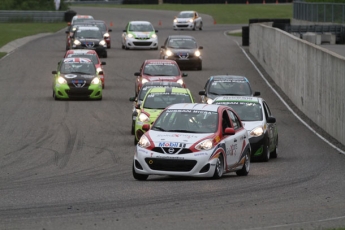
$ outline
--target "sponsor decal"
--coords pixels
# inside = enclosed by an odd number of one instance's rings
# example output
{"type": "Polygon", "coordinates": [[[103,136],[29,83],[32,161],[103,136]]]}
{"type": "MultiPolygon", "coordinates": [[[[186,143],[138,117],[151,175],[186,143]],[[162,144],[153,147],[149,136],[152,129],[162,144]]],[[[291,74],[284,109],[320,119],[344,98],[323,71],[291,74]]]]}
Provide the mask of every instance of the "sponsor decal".
{"type": "Polygon", "coordinates": [[[84,80],[72,80],[73,85],[77,88],[82,88],[86,83],[86,81],[84,80]]]}
{"type": "Polygon", "coordinates": [[[160,142],[158,146],[161,147],[177,147],[175,148],[179,147],[179,143],[177,142],[160,142]]]}
{"type": "Polygon", "coordinates": [[[195,153],[194,156],[207,156],[208,154],[203,152],[201,153],[195,153]]]}
{"type": "Polygon", "coordinates": [[[71,74],[67,74],[63,76],[66,78],[71,79],[72,78],[76,78],[77,76],[78,75],[71,74]]]}
{"type": "Polygon", "coordinates": [[[217,137],[216,135],[215,140],[217,143],[220,141],[220,137],[218,136],[217,137]]]}
{"type": "Polygon", "coordinates": [[[160,156],[156,156],[156,158],[169,159],[184,159],[184,157],[174,156],[164,156],[158,155],[160,156]]]}
{"type": "Polygon", "coordinates": [[[80,76],[84,78],[91,79],[95,77],[92,75],[82,75],[80,76]]]}
{"type": "Polygon", "coordinates": [[[226,154],[229,156],[234,156],[235,155],[236,157],[237,144],[232,144],[234,145],[230,145],[226,150],[226,154]]]}
{"type": "Polygon", "coordinates": [[[193,138],[197,138],[197,137],[196,135],[182,134],[158,134],[157,137],[171,137],[186,138],[188,139],[193,138]]]}

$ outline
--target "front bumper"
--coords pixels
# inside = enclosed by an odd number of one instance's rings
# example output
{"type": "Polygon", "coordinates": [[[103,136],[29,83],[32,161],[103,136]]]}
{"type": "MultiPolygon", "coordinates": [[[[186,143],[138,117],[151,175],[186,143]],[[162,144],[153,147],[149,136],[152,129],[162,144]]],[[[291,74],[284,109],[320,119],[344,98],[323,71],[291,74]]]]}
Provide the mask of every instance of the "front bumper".
{"type": "Polygon", "coordinates": [[[134,158],[134,168],[136,173],[150,175],[162,175],[181,176],[204,177],[212,177],[214,174],[217,158],[210,158],[211,154],[213,150],[188,153],[189,154],[163,154],[148,150],[138,146],[134,158]]]}
{"type": "Polygon", "coordinates": [[[194,57],[186,59],[187,58],[181,58],[174,56],[164,56],[163,59],[170,60],[174,60],[178,64],[180,68],[196,68],[201,67],[202,63],[202,59],[199,57],[194,57]]]}
{"type": "Polygon", "coordinates": [[[194,27],[194,22],[183,22],[185,23],[179,22],[181,23],[177,22],[174,22],[173,25],[173,29],[193,29],[194,27]]]}
{"type": "Polygon", "coordinates": [[[125,40],[126,46],[127,48],[132,49],[157,49],[158,47],[158,39],[156,38],[145,39],[141,39],[131,38],[132,39],[127,39],[125,40]]]}
{"type": "Polygon", "coordinates": [[[58,99],[101,99],[102,97],[102,86],[101,84],[95,85],[90,85],[89,87],[81,88],[70,88],[67,84],[63,84],[61,85],[55,85],[53,88],[55,95],[58,99]]]}
{"type": "Polygon", "coordinates": [[[252,152],[251,156],[254,157],[258,157],[262,155],[263,153],[263,147],[265,143],[265,140],[264,135],[262,135],[258,137],[253,137],[249,138],[249,141],[251,146],[252,152]]]}

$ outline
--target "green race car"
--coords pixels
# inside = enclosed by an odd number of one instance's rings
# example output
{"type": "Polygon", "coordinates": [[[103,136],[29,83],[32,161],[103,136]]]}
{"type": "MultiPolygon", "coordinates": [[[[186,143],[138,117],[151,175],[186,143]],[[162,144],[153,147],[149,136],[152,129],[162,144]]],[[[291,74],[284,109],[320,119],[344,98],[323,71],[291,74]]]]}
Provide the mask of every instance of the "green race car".
{"type": "Polygon", "coordinates": [[[54,74],[53,87],[53,97],[55,100],[64,99],[91,99],[102,100],[102,82],[99,75],[103,75],[102,71],[97,73],[95,66],[91,60],[87,58],[66,58],[59,62],[57,71],[52,71],[52,74],[54,74]]]}
{"type": "Polygon", "coordinates": [[[193,97],[189,89],[186,88],[159,87],[155,88],[151,88],[147,93],[143,101],[140,105],[139,104],[137,109],[141,109],[137,116],[135,123],[135,131],[134,144],[136,145],[141,137],[145,131],[141,128],[145,124],[153,124],[156,119],[161,112],[168,106],[178,103],[194,103],[193,97]]]}

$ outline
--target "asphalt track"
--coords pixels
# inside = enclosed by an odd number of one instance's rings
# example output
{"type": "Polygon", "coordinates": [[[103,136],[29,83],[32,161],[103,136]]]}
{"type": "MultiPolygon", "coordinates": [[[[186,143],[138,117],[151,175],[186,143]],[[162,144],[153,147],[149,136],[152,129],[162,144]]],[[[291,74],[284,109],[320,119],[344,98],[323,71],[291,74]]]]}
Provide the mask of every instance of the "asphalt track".
{"type": "MultiPolygon", "coordinates": [[[[241,25],[216,25],[211,17],[204,15],[204,31],[172,31],[171,21],[176,12],[160,12],[147,10],[75,8],[79,14],[89,14],[113,24],[112,43],[105,66],[106,83],[102,101],[54,101],[52,97],[52,72],[64,53],[65,35],[63,31],[33,40],[17,49],[0,61],[0,211],[0,229],[212,229],[322,229],[345,226],[345,156],[322,140],[296,118],[265,82],[264,77],[277,92],[282,93],[260,67],[255,68],[256,61],[248,59],[246,49],[242,49],[239,38],[226,36],[224,31],[241,29],[241,25]],[[148,181],[140,182],[133,179],[131,171],[132,161],[135,148],[130,130],[132,105],[128,98],[134,94],[134,74],[145,59],[158,58],[158,51],[127,51],[121,49],[120,37],[124,27],[129,20],[150,20],[158,30],[160,46],[169,34],[192,34],[203,47],[203,71],[187,71],[186,83],[196,99],[208,76],[227,73],[247,76],[255,91],[260,91],[270,106],[272,112],[277,119],[279,131],[279,156],[267,163],[252,162],[250,174],[246,177],[238,177],[234,174],[228,174],[219,180],[149,176],[148,181]]],[[[344,148],[330,139],[338,148],[344,148]]],[[[282,99],[288,99],[282,94],[282,99]]]]}

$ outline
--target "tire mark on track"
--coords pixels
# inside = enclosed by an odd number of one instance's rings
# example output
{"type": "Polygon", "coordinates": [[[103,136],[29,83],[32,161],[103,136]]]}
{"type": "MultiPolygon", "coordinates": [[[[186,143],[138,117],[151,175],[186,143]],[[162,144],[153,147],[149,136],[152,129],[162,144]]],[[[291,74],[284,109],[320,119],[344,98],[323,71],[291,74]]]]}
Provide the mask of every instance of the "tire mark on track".
{"type": "Polygon", "coordinates": [[[77,132],[73,133],[72,134],[68,126],[64,122],[62,125],[62,129],[64,133],[65,138],[67,143],[66,145],[65,152],[55,154],[55,161],[57,166],[61,169],[63,169],[67,164],[71,156],[74,147],[75,141],[76,143],[77,132]]]}

